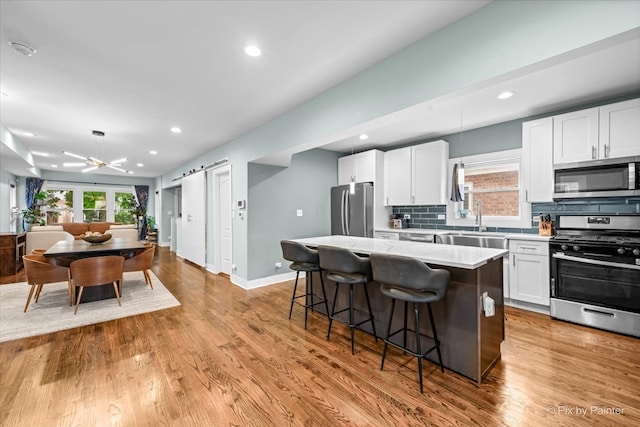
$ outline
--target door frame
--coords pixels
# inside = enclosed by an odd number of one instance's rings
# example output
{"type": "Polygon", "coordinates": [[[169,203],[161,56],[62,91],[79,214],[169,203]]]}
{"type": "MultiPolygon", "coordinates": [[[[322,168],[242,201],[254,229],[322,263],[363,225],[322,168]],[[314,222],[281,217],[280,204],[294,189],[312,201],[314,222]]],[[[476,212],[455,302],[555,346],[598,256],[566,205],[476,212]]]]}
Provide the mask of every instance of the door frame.
{"type": "Polygon", "coordinates": [[[233,209],[233,189],[231,164],[227,164],[213,169],[207,172],[212,174],[212,181],[213,185],[212,192],[213,201],[212,218],[212,234],[213,254],[209,270],[215,274],[220,274],[222,265],[221,252],[221,217],[223,214],[220,210],[220,193],[219,188],[221,175],[229,174],[230,196],[229,205],[232,209],[227,213],[230,217],[231,229],[231,252],[233,255],[233,218],[231,210],[233,209]]]}

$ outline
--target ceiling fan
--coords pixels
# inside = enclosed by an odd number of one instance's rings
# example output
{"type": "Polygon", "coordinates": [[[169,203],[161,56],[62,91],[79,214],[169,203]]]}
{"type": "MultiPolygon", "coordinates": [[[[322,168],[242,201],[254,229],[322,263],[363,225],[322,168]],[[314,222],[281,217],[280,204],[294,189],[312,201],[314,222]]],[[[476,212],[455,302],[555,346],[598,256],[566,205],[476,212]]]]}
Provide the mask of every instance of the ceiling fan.
{"type": "MultiPolygon", "coordinates": [[[[81,170],[84,173],[89,172],[106,166],[107,167],[124,173],[128,173],[132,174],[133,172],[121,168],[122,164],[127,161],[127,158],[123,158],[108,162],[102,160],[92,156],[82,156],[64,150],[62,154],[82,160],[84,162],[67,162],[63,163],[63,167],[89,166],[81,170]]],[[[92,134],[97,137],[104,137],[105,133],[103,131],[93,130],[92,134]]]]}

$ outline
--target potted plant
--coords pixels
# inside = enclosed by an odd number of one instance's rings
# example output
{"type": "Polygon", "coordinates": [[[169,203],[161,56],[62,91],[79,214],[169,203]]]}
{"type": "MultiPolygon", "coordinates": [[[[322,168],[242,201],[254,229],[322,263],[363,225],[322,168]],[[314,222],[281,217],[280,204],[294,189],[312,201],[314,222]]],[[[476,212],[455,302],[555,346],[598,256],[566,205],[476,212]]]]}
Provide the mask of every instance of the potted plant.
{"type": "Polygon", "coordinates": [[[35,224],[39,224],[44,225],[44,219],[42,219],[41,214],[39,207],[29,208],[23,209],[19,212],[23,219],[23,228],[26,232],[31,231],[31,227],[35,224]]]}
{"type": "Polygon", "coordinates": [[[147,227],[150,229],[155,229],[156,227],[155,217],[151,216],[147,216],[147,227]]]}

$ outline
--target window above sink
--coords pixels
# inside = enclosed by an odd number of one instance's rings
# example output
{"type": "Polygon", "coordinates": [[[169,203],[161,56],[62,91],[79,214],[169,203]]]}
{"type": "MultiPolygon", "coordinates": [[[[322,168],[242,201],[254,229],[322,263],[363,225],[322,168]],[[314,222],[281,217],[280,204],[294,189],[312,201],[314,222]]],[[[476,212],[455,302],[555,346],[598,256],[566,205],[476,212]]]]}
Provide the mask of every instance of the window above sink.
{"type": "Polygon", "coordinates": [[[458,183],[463,200],[459,202],[447,201],[447,225],[458,226],[478,227],[479,212],[481,215],[481,226],[488,227],[529,228],[531,223],[530,218],[530,207],[529,203],[524,203],[521,169],[521,149],[516,149],[490,153],[449,159],[448,188],[451,188],[452,172],[454,164],[458,164],[458,183]]]}

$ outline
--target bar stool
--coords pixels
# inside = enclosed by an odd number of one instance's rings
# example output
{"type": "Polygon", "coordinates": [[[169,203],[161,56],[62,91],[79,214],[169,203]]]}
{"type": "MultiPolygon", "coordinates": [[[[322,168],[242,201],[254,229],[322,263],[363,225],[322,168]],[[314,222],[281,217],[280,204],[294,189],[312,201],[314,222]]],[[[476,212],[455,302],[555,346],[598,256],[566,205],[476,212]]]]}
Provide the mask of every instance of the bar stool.
{"type": "Polygon", "coordinates": [[[298,304],[305,308],[305,330],[307,327],[308,309],[311,308],[314,312],[314,307],[319,304],[324,304],[328,316],[329,312],[325,288],[322,275],[322,271],[319,265],[319,260],[318,251],[308,248],[300,243],[288,240],[281,240],[281,246],[284,259],[292,262],[290,268],[296,272],[296,278],[290,306],[289,319],[291,318],[294,303],[298,304]],[[323,297],[320,301],[314,302],[313,283],[313,272],[319,273],[323,297]],[[305,285],[306,283],[306,289],[304,294],[296,295],[299,275],[302,270],[306,275],[305,285]],[[297,302],[298,298],[304,298],[304,303],[297,302]]]}
{"type": "Polygon", "coordinates": [[[371,266],[369,262],[368,258],[361,257],[346,249],[328,246],[319,246],[318,251],[320,258],[320,265],[327,273],[327,278],[335,282],[336,286],[333,300],[331,313],[329,317],[329,326],[327,336],[327,340],[329,340],[333,320],[336,320],[349,326],[351,333],[351,350],[354,355],[354,344],[355,346],[354,334],[355,328],[360,325],[367,322],[371,322],[373,333],[377,342],[377,334],[375,329],[374,318],[366,285],[372,280],[371,266]],[[364,292],[368,309],[369,317],[355,324],[354,311],[353,287],[357,284],[363,284],[364,292]],[[341,284],[349,284],[349,306],[338,311],[335,310],[337,298],[338,290],[341,284]],[[349,323],[344,322],[335,316],[345,311],[349,311],[349,323]]]}
{"type": "Polygon", "coordinates": [[[432,269],[424,263],[412,258],[393,255],[371,254],[370,259],[374,280],[380,283],[380,292],[392,299],[392,304],[387,329],[381,365],[381,371],[383,369],[387,348],[389,344],[406,352],[418,358],[418,369],[421,393],[423,392],[422,359],[429,353],[436,349],[441,370],[444,373],[441,355],[440,346],[430,303],[442,300],[446,293],[450,278],[450,273],[442,269],[432,269]],[[404,301],[404,326],[391,334],[391,328],[396,300],[404,301]],[[432,337],[420,333],[419,307],[421,303],[427,305],[432,332],[432,337]],[[413,302],[415,318],[415,330],[407,328],[407,307],[409,302],[413,302]],[[407,347],[407,330],[414,332],[416,341],[415,352],[407,347]],[[421,345],[421,336],[431,339],[435,344],[423,353],[421,345]],[[393,342],[389,339],[402,331],[404,336],[402,345],[393,342]]]}

